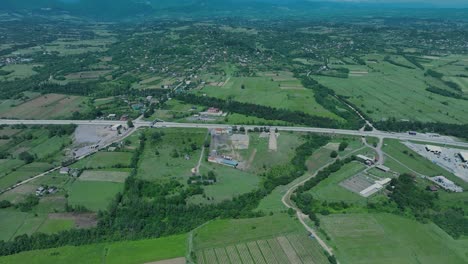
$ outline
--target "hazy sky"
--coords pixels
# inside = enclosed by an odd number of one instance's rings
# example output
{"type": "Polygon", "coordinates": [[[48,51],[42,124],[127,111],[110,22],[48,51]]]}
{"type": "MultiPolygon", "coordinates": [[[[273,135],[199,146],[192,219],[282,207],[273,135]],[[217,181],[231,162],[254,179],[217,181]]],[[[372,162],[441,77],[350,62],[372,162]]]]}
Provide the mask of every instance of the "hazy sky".
{"type": "Polygon", "coordinates": [[[343,2],[370,3],[391,3],[412,4],[428,4],[440,7],[455,7],[453,6],[462,7],[468,7],[468,0],[308,0],[310,1],[314,1],[321,2],[325,1],[334,2],[343,2]]]}

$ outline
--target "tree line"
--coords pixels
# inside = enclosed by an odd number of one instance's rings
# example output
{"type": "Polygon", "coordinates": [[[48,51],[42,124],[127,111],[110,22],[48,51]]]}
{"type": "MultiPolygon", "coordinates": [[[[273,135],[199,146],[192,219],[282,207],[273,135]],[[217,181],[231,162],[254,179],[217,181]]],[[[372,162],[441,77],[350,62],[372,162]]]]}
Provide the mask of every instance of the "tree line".
{"type": "Polygon", "coordinates": [[[461,138],[468,139],[468,124],[452,124],[433,122],[427,123],[416,121],[397,121],[394,117],[384,121],[375,122],[374,125],[379,130],[399,132],[413,131],[434,133],[438,133],[457,137],[461,138]]]}
{"type": "Polygon", "coordinates": [[[277,108],[249,103],[240,102],[232,100],[225,100],[217,98],[204,96],[199,96],[192,94],[178,94],[175,98],[187,103],[200,105],[219,108],[225,111],[263,118],[269,120],[279,120],[301,125],[316,127],[341,128],[345,125],[333,119],[311,115],[303,112],[277,108]]]}

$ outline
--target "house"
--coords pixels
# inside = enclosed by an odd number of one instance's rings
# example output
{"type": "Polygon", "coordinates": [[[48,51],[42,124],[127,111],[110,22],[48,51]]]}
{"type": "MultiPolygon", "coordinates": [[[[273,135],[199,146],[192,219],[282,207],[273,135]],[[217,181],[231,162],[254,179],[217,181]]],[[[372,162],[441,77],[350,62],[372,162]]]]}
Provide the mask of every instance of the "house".
{"type": "Polygon", "coordinates": [[[42,196],[44,194],[45,190],[45,188],[41,186],[37,188],[36,191],[36,196],[42,196]]]}
{"type": "Polygon", "coordinates": [[[369,165],[369,166],[374,164],[374,159],[372,159],[366,156],[360,154],[356,156],[356,158],[367,165],[369,165]]]}
{"type": "Polygon", "coordinates": [[[376,168],[384,172],[389,172],[390,170],[391,169],[383,165],[379,165],[377,166],[376,167],[376,168]]]}
{"type": "Polygon", "coordinates": [[[60,168],[60,169],[59,173],[62,174],[69,174],[70,170],[70,168],[68,167],[64,167],[60,168]]]}
{"type": "Polygon", "coordinates": [[[229,166],[234,167],[234,168],[238,166],[238,162],[235,160],[222,159],[221,162],[223,164],[229,166]]]}
{"type": "Polygon", "coordinates": [[[210,107],[207,111],[199,113],[202,115],[217,116],[221,116],[223,115],[223,111],[220,110],[220,109],[212,107],[210,107]]]}

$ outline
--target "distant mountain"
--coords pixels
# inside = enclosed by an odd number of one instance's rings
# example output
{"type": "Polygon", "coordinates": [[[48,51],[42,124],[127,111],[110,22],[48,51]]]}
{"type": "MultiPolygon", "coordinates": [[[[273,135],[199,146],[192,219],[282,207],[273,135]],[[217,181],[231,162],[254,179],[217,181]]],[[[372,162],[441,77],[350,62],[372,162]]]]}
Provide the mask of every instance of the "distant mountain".
{"type": "Polygon", "coordinates": [[[104,19],[117,19],[152,14],[154,9],[147,2],[131,0],[0,0],[0,10],[17,12],[42,10],[47,9],[53,11],[67,12],[73,15],[104,19]]]}
{"type": "Polygon", "coordinates": [[[467,19],[467,10],[452,10],[430,9],[431,5],[425,5],[419,0],[414,6],[410,1],[400,2],[384,3],[373,0],[365,1],[341,0],[230,0],[0,0],[0,10],[20,12],[48,11],[46,12],[65,12],[76,16],[87,17],[102,20],[118,20],[131,18],[150,17],[222,17],[226,16],[237,17],[264,18],[298,17],[303,18],[321,18],[338,17],[343,18],[353,16],[384,16],[389,14],[393,16],[413,16],[432,17],[455,19],[467,19]]]}

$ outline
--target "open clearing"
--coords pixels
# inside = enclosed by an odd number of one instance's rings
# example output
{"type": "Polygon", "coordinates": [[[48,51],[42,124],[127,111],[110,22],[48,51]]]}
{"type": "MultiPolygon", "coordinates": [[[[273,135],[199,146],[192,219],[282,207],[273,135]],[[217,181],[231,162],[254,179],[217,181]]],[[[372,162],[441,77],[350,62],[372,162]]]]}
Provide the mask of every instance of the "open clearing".
{"type": "Polygon", "coordinates": [[[423,224],[403,217],[390,214],[344,214],[324,216],[320,218],[323,228],[331,238],[338,258],[343,263],[375,264],[384,263],[420,263],[435,264],[444,263],[459,264],[468,262],[468,240],[454,240],[434,224],[423,224]]]}
{"type": "Polygon", "coordinates": [[[84,103],[86,99],[84,97],[55,94],[48,94],[36,98],[14,107],[7,111],[0,113],[0,117],[8,118],[31,119],[48,119],[68,117],[74,112],[88,110],[84,103]]]}

